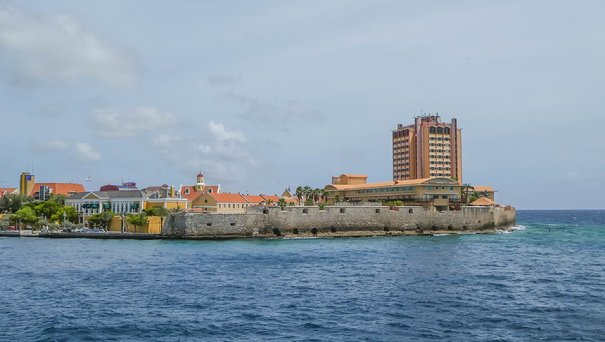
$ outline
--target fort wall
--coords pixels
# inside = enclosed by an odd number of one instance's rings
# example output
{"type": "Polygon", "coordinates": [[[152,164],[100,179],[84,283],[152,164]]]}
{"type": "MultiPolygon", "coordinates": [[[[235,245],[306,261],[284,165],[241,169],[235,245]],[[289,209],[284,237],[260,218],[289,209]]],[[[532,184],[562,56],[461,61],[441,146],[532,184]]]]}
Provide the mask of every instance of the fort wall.
{"type": "Polygon", "coordinates": [[[510,207],[464,207],[460,210],[440,212],[419,207],[353,206],[327,206],[322,209],[316,206],[305,207],[298,206],[282,208],[278,207],[261,207],[251,208],[245,213],[180,213],[166,218],[161,234],[170,237],[214,238],[221,237],[253,237],[323,235],[340,235],[345,236],[414,234],[441,231],[451,231],[468,232],[509,228],[515,225],[516,215],[515,209],[510,207]]]}

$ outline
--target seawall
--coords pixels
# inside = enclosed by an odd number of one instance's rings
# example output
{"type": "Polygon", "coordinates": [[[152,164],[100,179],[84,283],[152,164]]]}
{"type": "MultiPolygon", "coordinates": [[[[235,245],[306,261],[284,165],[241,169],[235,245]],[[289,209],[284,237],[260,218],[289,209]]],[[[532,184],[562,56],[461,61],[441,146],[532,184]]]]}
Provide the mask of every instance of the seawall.
{"type": "Polygon", "coordinates": [[[167,218],[162,229],[162,236],[176,238],[207,238],[301,236],[359,236],[382,235],[411,235],[460,232],[467,233],[491,231],[510,228],[516,224],[516,210],[510,207],[465,207],[458,211],[439,212],[419,207],[351,206],[327,206],[323,210],[318,207],[298,207],[281,207],[251,208],[246,214],[180,213],[167,218]]]}

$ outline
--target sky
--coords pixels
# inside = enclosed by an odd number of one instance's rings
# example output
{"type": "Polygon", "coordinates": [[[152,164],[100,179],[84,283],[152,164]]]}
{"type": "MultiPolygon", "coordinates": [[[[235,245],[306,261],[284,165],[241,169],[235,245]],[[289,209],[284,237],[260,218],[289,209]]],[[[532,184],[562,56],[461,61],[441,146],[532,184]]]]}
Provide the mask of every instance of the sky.
{"type": "Polygon", "coordinates": [[[49,1],[0,1],[0,187],[17,186],[20,171],[33,171],[38,181],[83,183],[89,191],[102,185],[134,180],[140,186],[194,184],[197,172],[204,172],[207,184],[220,184],[223,191],[273,194],[298,185],[325,186],[335,174],[367,173],[370,181],[392,180],[391,133],[398,123],[411,124],[417,114],[438,113],[445,122],[455,116],[463,133],[463,182],[495,187],[497,201],[525,209],[604,209],[605,133],[605,1],[592,1],[198,1],[59,0],[49,1]]]}

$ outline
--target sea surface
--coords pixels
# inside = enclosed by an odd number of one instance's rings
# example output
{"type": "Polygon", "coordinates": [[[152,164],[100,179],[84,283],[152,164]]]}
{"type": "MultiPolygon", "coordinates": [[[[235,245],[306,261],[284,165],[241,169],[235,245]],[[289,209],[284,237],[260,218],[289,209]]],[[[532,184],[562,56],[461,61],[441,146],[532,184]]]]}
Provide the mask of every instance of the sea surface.
{"type": "Polygon", "coordinates": [[[423,237],[202,241],[154,241],[15,238],[0,238],[0,341],[76,341],[87,340],[180,341],[193,340],[216,341],[250,340],[337,341],[605,341],[605,211],[518,211],[518,230],[509,233],[423,237]]]}

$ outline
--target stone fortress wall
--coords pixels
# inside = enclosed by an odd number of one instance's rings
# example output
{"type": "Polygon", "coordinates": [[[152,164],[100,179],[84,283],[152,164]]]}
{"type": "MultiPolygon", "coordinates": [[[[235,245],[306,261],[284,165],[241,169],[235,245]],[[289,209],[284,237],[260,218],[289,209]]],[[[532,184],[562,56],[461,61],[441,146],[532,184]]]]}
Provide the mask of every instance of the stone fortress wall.
{"type": "Polygon", "coordinates": [[[514,226],[516,221],[516,210],[510,207],[463,207],[462,210],[441,212],[418,207],[358,206],[327,206],[322,210],[316,206],[307,207],[298,206],[282,208],[278,207],[264,207],[250,208],[246,213],[234,214],[179,213],[166,219],[161,234],[168,237],[203,238],[253,237],[323,235],[331,235],[352,236],[373,234],[380,235],[418,234],[427,231],[453,231],[468,232],[508,228],[514,226]]]}

